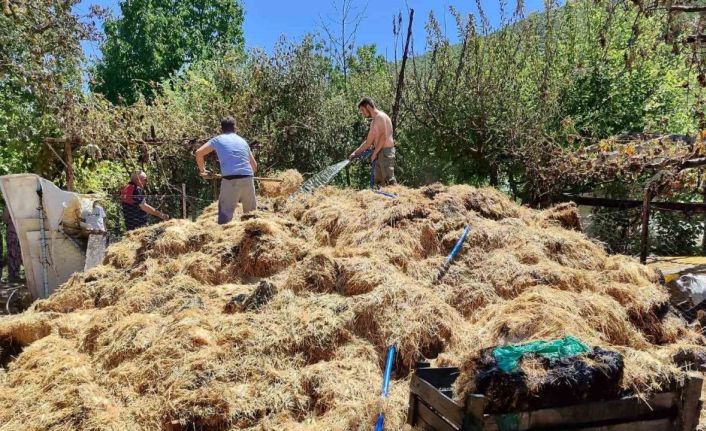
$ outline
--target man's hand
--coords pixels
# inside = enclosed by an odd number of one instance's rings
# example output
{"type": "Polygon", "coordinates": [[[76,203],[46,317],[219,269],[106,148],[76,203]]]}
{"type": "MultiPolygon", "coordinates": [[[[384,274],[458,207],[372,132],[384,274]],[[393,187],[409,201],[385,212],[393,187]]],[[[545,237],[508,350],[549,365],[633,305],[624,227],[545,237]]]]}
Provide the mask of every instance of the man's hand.
{"type": "Polygon", "coordinates": [[[349,155],[348,160],[351,161],[357,157],[356,151],[353,152],[349,155]]]}
{"type": "Polygon", "coordinates": [[[209,171],[205,170],[204,170],[200,172],[199,171],[199,175],[203,178],[207,178],[211,176],[211,173],[209,171]]]}

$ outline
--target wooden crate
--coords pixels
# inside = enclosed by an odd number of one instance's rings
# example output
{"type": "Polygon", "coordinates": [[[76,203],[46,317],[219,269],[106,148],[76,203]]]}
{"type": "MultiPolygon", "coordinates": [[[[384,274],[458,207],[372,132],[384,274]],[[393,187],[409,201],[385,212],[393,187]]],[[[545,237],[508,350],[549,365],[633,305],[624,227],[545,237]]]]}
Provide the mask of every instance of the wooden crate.
{"type": "Polygon", "coordinates": [[[694,431],[698,423],[701,406],[700,397],[703,380],[702,373],[690,372],[683,386],[677,387],[673,391],[654,394],[643,399],[633,396],[597,402],[590,402],[563,407],[549,408],[503,415],[485,413],[486,400],[482,395],[470,394],[462,405],[452,399],[452,386],[459,373],[458,368],[418,368],[413,375],[410,385],[410,395],[408,415],[408,423],[418,429],[436,431],[556,431],[561,430],[584,431],[694,431]]]}

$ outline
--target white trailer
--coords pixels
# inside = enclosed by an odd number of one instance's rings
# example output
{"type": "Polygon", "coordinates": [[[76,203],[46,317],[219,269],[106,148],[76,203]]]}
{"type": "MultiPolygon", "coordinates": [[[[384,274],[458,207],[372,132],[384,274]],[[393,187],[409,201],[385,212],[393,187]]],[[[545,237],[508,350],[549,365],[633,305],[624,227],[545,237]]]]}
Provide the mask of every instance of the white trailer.
{"type": "Polygon", "coordinates": [[[93,201],[90,197],[62,190],[51,182],[37,175],[31,174],[0,175],[0,189],[17,232],[20,244],[22,259],[25,270],[27,287],[33,299],[46,298],[59,286],[68,280],[70,276],[76,272],[83,271],[101,262],[105,247],[104,237],[88,236],[82,229],[80,221],[81,213],[85,210],[90,210],[93,201]],[[89,259],[86,258],[88,246],[89,259]]]}

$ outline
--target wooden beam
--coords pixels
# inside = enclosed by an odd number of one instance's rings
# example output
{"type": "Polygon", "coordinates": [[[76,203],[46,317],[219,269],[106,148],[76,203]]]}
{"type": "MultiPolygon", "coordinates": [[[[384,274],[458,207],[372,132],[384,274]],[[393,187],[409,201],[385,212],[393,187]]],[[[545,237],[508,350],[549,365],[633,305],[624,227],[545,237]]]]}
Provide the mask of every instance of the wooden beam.
{"type": "Polygon", "coordinates": [[[706,43],[706,34],[698,34],[694,35],[691,35],[687,37],[684,41],[685,44],[702,43],[706,43]]]}
{"type": "Polygon", "coordinates": [[[645,190],[644,194],[644,198],[642,208],[641,223],[640,256],[640,263],[646,264],[647,253],[648,249],[649,233],[649,223],[650,207],[650,203],[652,199],[652,189],[648,186],[645,190]]]}
{"type": "Polygon", "coordinates": [[[706,12],[706,6],[688,5],[673,5],[669,7],[669,11],[680,12],[692,13],[697,12],[706,12]]]}
{"type": "Polygon", "coordinates": [[[700,399],[703,382],[703,377],[701,373],[695,372],[690,372],[687,376],[682,393],[681,406],[677,420],[677,425],[676,429],[680,431],[691,431],[697,428],[699,420],[699,413],[701,409],[700,399]]]}
{"type": "MultiPolygon", "coordinates": [[[[641,207],[644,201],[634,200],[627,200],[603,198],[591,197],[564,194],[559,197],[558,201],[571,201],[579,205],[592,206],[608,208],[629,209],[641,207]]],[[[686,213],[706,213],[706,203],[663,202],[650,202],[650,208],[654,210],[673,211],[680,211],[686,213]]]]}
{"type": "MultiPolygon", "coordinates": [[[[178,145],[190,148],[195,148],[207,142],[209,138],[188,138],[169,140],[147,138],[143,140],[122,140],[110,141],[110,143],[117,143],[124,146],[137,145],[159,146],[168,145],[178,145]]],[[[78,138],[67,139],[61,138],[48,137],[43,139],[46,144],[57,144],[62,145],[69,141],[74,148],[75,147],[87,145],[91,143],[78,138]]]]}
{"type": "Polygon", "coordinates": [[[457,431],[457,428],[453,426],[446,421],[440,416],[430,409],[425,403],[420,401],[417,406],[418,418],[428,425],[426,429],[432,429],[436,431],[457,431]]]}
{"type": "Polygon", "coordinates": [[[410,392],[416,394],[426,402],[428,403],[452,424],[458,427],[463,423],[464,413],[462,407],[452,400],[444,395],[436,388],[426,381],[415,375],[410,383],[410,392]]]}
{"type": "MultiPolygon", "coordinates": [[[[609,421],[620,422],[634,421],[640,418],[663,418],[671,416],[681,402],[681,394],[677,392],[666,392],[652,395],[642,399],[636,396],[632,396],[616,399],[584,403],[562,407],[541,409],[516,413],[517,421],[517,431],[523,431],[541,429],[573,428],[595,423],[604,423],[609,421]]],[[[493,420],[499,415],[491,415],[487,421],[493,420]]]]}

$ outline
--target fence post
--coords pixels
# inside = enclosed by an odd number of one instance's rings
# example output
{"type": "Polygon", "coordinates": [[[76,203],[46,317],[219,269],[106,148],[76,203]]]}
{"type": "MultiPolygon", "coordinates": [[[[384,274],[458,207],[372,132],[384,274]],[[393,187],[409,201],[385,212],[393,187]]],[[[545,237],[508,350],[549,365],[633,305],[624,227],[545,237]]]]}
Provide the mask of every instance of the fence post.
{"type": "Polygon", "coordinates": [[[64,144],[65,155],[66,163],[66,186],[68,191],[74,191],[74,171],[73,167],[72,146],[71,142],[67,139],[64,144]]]}
{"type": "MultiPolygon", "coordinates": [[[[704,227],[705,227],[702,238],[702,254],[706,254],[706,216],[704,216],[704,227]]],[[[703,203],[706,204],[706,183],[705,181],[702,195],[703,193],[703,203]]]]}
{"type": "Polygon", "coordinates": [[[652,197],[652,192],[649,186],[645,188],[643,203],[642,207],[641,228],[640,251],[640,263],[645,264],[647,256],[648,248],[649,221],[650,211],[650,204],[652,197]]]}
{"type": "Polygon", "coordinates": [[[186,191],[186,187],[185,183],[181,183],[182,199],[182,218],[185,219],[187,218],[187,208],[186,191]]]}

